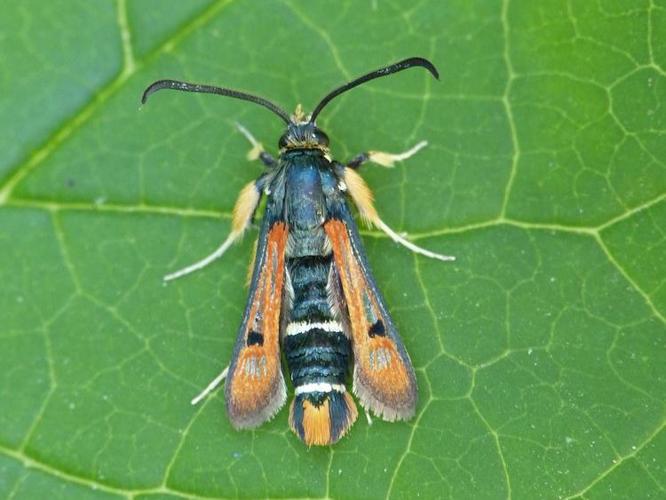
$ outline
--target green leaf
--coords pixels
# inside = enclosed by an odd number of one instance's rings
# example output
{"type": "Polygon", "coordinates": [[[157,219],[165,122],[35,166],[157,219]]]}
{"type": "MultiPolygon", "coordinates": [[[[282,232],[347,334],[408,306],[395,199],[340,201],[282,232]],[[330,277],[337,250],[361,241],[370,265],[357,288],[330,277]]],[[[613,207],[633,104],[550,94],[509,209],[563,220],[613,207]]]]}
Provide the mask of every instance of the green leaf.
{"type": "Polygon", "coordinates": [[[666,489],[666,371],[666,42],[666,1],[475,1],[259,2],[220,0],[21,1],[5,2],[0,20],[0,281],[0,496],[23,498],[343,497],[370,498],[662,498],[666,489]],[[274,153],[282,123],[260,106],[210,96],[164,92],[140,108],[140,91],[154,79],[173,78],[231,86],[264,95],[291,110],[299,101],[310,109],[331,88],[369,70],[414,54],[431,58],[443,74],[439,83],[418,69],[373,82],[336,100],[321,114],[320,124],[331,136],[333,155],[342,160],[367,149],[399,152],[426,138],[429,148],[391,170],[363,167],[383,220],[427,248],[458,256],[450,265],[413,255],[376,231],[363,231],[372,267],[416,368],[421,396],[416,418],[404,424],[359,419],[348,436],[331,448],[306,448],[288,429],[286,410],[255,431],[235,432],[227,420],[221,390],[195,408],[188,401],[228,363],[245,300],[244,279],[254,237],[249,237],[209,268],[165,286],[160,277],[209,253],[226,237],[235,196],[262,168],[245,160],[248,144],[232,124],[241,121],[274,153]]]}

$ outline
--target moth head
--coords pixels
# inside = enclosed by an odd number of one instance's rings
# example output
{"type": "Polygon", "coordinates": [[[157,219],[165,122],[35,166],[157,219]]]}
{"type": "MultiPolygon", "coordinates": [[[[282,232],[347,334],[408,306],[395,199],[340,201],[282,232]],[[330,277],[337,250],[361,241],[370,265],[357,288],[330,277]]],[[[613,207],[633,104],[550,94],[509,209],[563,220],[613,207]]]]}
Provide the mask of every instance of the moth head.
{"type": "Polygon", "coordinates": [[[278,146],[281,151],[287,151],[293,149],[318,149],[324,151],[328,151],[329,139],[327,135],[313,123],[308,120],[303,115],[303,119],[298,121],[295,120],[288,124],[287,129],[278,142],[278,146]]]}

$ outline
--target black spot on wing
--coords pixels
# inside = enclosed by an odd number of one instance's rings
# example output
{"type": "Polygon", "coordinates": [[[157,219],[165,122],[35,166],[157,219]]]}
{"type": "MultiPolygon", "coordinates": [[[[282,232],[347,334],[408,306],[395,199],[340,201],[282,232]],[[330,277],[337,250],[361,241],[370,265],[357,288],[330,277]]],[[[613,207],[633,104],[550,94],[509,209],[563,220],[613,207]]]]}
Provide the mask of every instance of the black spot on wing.
{"type": "Polygon", "coordinates": [[[385,328],[384,324],[381,319],[378,319],[369,329],[369,336],[372,337],[379,336],[384,337],[386,334],[385,328]]]}
{"type": "Polygon", "coordinates": [[[251,330],[248,335],[247,337],[247,341],[246,342],[248,347],[254,345],[264,346],[263,345],[264,341],[264,337],[261,333],[254,331],[256,330],[251,330]]]}

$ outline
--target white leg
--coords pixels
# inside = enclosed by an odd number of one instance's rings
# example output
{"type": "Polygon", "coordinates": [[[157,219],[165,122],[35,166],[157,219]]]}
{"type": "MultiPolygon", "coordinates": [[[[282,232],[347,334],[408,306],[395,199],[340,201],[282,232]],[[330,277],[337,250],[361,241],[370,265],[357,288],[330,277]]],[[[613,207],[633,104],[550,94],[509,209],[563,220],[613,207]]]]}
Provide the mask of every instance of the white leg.
{"type": "Polygon", "coordinates": [[[232,231],[224,242],[212,253],[203,259],[178,271],[164,276],[164,281],[170,281],[191,273],[200,269],[206,266],[223,255],[233,243],[241,237],[243,233],[249,225],[253,214],[260,200],[261,194],[257,187],[256,182],[250,182],[242,189],[234,207],[232,219],[232,231]]]}
{"type": "Polygon", "coordinates": [[[384,232],[395,242],[401,244],[415,253],[423,255],[427,257],[443,261],[455,261],[455,256],[448,256],[433,252],[416,245],[401,236],[394,231],[381,220],[378,217],[371,222],[384,232]]]}
{"type": "Polygon", "coordinates": [[[425,140],[420,142],[408,150],[402,153],[394,154],[377,151],[368,151],[368,159],[374,163],[378,164],[385,167],[393,167],[396,161],[403,161],[409,158],[425,147],[429,144],[425,140]]]}
{"type": "Polygon", "coordinates": [[[369,410],[362,407],[368,423],[368,425],[372,425],[373,423],[369,410]]]}
{"type": "Polygon", "coordinates": [[[394,241],[406,247],[414,252],[425,256],[443,261],[454,261],[455,257],[439,254],[425,249],[414,244],[398,234],[394,231],[382,221],[374,207],[372,194],[367,185],[360,175],[354,170],[346,167],[344,175],[345,184],[349,193],[356,205],[362,218],[380,229],[384,232],[394,241]]]}
{"type": "Polygon", "coordinates": [[[208,385],[201,393],[191,400],[191,404],[194,405],[198,404],[198,403],[218,386],[226,377],[228,372],[229,366],[227,366],[215,379],[211,381],[208,385]]]}
{"type": "Polygon", "coordinates": [[[244,126],[237,122],[235,124],[237,128],[241,133],[252,144],[252,148],[247,154],[246,158],[249,160],[257,160],[260,156],[264,149],[262,144],[256,140],[256,139],[244,126]]]}
{"type": "Polygon", "coordinates": [[[201,269],[222,256],[228,249],[241,235],[233,230],[224,242],[214,252],[202,259],[182,269],[164,276],[163,281],[171,281],[201,269]]]}

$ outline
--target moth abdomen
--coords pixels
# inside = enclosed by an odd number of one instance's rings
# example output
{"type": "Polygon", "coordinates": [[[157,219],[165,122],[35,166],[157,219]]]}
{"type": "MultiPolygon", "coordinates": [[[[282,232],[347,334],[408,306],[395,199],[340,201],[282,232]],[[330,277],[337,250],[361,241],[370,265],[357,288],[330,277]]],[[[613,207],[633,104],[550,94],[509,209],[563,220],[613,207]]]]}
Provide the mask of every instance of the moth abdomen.
{"type": "Polygon", "coordinates": [[[307,445],[327,445],[335,442],[344,435],[357,416],[356,406],[345,386],[350,366],[352,351],[351,341],[332,311],[328,296],[328,283],[333,258],[329,255],[292,258],[288,260],[288,271],[293,290],[293,303],[283,337],[282,344],[295,391],[295,397],[290,409],[290,426],[307,445]]]}

